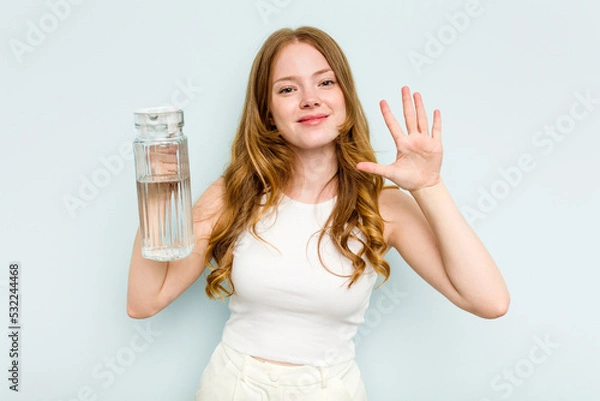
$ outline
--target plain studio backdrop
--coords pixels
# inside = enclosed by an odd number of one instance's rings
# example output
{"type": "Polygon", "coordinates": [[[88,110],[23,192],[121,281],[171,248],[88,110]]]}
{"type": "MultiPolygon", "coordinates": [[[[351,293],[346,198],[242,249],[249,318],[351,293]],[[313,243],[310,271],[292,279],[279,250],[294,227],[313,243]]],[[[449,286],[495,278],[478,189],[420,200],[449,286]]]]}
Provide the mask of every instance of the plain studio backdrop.
{"type": "Polygon", "coordinates": [[[403,85],[422,93],[430,120],[435,107],[442,111],[444,151],[443,177],[459,206],[494,256],[507,281],[513,299],[508,314],[497,320],[483,320],[461,311],[423,282],[394,251],[388,255],[393,270],[389,282],[375,292],[357,339],[357,356],[371,400],[451,401],[556,400],[598,401],[599,397],[599,314],[598,267],[600,107],[600,5],[593,1],[392,0],[378,1],[257,0],[235,1],[163,1],[31,0],[5,3],[0,18],[0,100],[2,125],[0,213],[0,315],[4,316],[0,342],[1,400],[43,401],[192,400],[201,373],[221,335],[228,313],[226,303],[206,299],[203,277],[169,307],[153,318],[138,321],[127,317],[125,306],[129,260],[138,218],[131,144],[134,109],[169,104],[184,108],[190,151],[194,200],[223,170],[240,113],[251,61],[268,34],[283,26],[313,25],[330,33],[347,53],[372,132],[374,147],[381,161],[388,162],[394,158],[393,142],[378,109],[378,100],[387,99],[402,120],[400,90],[403,85]],[[17,336],[10,327],[11,263],[19,263],[19,315],[17,336]]]}

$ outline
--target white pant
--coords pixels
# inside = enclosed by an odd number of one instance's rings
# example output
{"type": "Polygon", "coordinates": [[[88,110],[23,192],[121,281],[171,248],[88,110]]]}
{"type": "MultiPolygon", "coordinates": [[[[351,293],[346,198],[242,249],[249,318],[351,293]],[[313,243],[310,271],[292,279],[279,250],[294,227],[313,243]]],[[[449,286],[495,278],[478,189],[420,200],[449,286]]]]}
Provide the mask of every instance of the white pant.
{"type": "Polygon", "coordinates": [[[338,365],[328,367],[300,366],[288,366],[262,362],[248,355],[240,353],[221,342],[217,346],[210,359],[209,363],[205,369],[200,380],[199,387],[195,395],[195,401],[367,401],[365,387],[358,367],[354,360],[338,365]]]}

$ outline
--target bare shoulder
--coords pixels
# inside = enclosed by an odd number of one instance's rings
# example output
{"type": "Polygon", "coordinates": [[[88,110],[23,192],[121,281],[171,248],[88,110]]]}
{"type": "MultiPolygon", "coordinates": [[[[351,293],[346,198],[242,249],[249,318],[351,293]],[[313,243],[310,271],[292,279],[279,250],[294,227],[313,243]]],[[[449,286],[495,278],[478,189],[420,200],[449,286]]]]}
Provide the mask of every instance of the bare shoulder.
{"type": "Polygon", "coordinates": [[[387,243],[397,248],[397,242],[401,236],[401,231],[405,232],[415,226],[415,224],[422,224],[424,217],[421,211],[413,197],[397,187],[386,187],[381,193],[379,197],[379,205],[380,213],[384,221],[384,236],[387,243]]]}
{"type": "Polygon", "coordinates": [[[408,194],[402,190],[395,186],[386,186],[381,192],[379,198],[379,204],[380,208],[397,207],[398,202],[403,203],[409,202],[413,201],[412,197],[408,194]]]}
{"type": "Polygon", "coordinates": [[[195,203],[192,210],[195,231],[198,230],[202,237],[209,234],[220,215],[223,205],[223,200],[225,189],[224,179],[220,177],[209,186],[198,199],[195,203]]]}
{"type": "Polygon", "coordinates": [[[223,177],[219,177],[219,178],[207,187],[207,188],[198,199],[194,205],[194,209],[214,208],[215,207],[219,208],[222,204],[223,197],[225,190],[225,185],[223,177]]]}
{"type": "Polygon", "coordinates": [[[379,207],[381,215],[385,221],[393,221],[393,220],[405,217],[407,213],[414,212],[414,208],[417,207],[416,202],[413,197],[397,187],[386,187],[381,192],[379,198],[379,207]]]}

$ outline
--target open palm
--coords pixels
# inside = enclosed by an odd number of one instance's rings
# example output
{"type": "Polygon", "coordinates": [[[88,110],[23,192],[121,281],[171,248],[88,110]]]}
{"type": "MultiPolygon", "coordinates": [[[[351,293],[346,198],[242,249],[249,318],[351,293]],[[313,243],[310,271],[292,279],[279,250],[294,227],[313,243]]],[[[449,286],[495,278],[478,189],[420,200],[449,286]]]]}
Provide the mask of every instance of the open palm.
{"type": "Polygon", "coordinates": [[[418,92],[414,92],[414,104],[408,87],[404,86],[402,91],[403,112],[408,134],[405,134],[393,114],[385,99],[380,102],[380,108],[386,124],[394,140],[397,151],[396,160],[389,165],[367,162],[362,162],[357,165],[357,169],[383,176],[405,190],[412,191],[437,184],[440,180],[440,172],[442,160],[441,123],[441,114],[439,110],[434,110],[432,130],[430,136],[426,113],[421,96],[418,92]]]}

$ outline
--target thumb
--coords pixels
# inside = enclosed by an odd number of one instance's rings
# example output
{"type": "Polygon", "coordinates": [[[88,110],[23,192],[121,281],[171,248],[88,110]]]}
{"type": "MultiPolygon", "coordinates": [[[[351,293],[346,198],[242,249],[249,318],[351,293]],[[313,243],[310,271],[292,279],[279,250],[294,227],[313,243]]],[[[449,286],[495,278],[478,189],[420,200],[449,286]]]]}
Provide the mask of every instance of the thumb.
{"type": "Polygon", "coordinates": [[[389,178],[390,171],[389,170],[390,167],[376,163],[370,162],[361,162],[356,165],[358,170],[382,176],[385,178],[389,178]]]}

